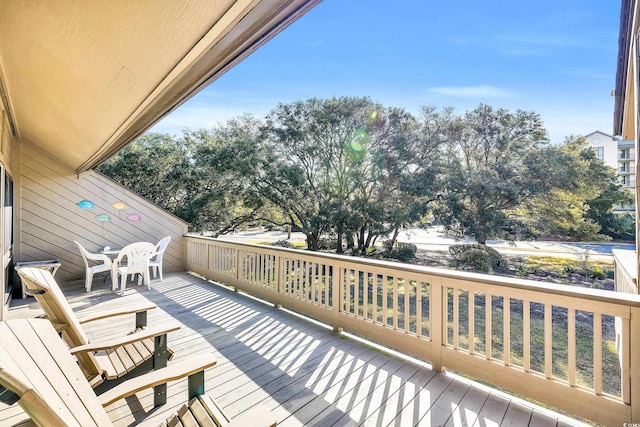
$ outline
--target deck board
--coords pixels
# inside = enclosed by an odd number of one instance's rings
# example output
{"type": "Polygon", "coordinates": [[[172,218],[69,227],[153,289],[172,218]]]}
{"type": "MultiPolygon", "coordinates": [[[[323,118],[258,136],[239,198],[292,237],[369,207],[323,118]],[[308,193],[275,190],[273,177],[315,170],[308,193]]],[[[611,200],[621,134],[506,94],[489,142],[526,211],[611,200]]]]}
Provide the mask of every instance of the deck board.
{"type": "MultiPolygon", "coordinates": [[[[169,346],[175,351],[174,362],[203,352],[213,352],[218,359],[218,364],[204,373],[207,392],[218,401],[232,419],[259,403],[265,404],[278,415],[279,425],[284,427],[341,425],[392,426],[440,425],[455,426],[504,426],[531,421],[531,425],[584,425],[577,421],[548,411],[448,373],[434,371],[426,364],[380,351],[324,326],[186,273],[165,274],[165,281],[152,280],[152,291],[133,285],[127,287],[126,294],[157,305],[148,315],[148,325],[179,323],[183,328],[169,335],[169,346]]],[[[146,390],[107,407],[108,415],[117,426],[140,425],[157,425],[186,400],[186,380],[170,383],[167,389],[167,404],[154,410],[152,390],[146,390]]],[[[123,299],[105,286],[88,293],[80,288],[65,288],[64,292],[74,310],[90,311],[103,302],[117,305],[123,299]]],[[[90,338],[113,336],[133,329],[134,315],[119,322],[101,320],[85,325],[90,338]]],[[[41,311],[33,298],[14,301],[9,311],[9,318],[37,316],[41,311]]],[[[0,424],[15,424],[27,418],[15,407],[0,406],[0,424]]]]}

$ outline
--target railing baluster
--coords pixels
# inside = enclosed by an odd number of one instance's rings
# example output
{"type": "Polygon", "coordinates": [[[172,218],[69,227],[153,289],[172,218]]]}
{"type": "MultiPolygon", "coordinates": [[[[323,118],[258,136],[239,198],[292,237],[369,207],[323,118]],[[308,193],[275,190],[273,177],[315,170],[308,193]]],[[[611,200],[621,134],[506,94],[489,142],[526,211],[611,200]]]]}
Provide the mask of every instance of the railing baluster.
{"type": "Polygon", "coordinates": [[[523,300],[523,368],[525,372],[530,372],[530,302],[527,300],[523,300]]]}
{"type": "Polygon", "coordinates": [[[393,326],[394,330],[398,330],[398,312],[399,308],[398,299],[398,278],[396,274],[393,279],[393,326]]]}
{"type": "Polygon", "coordinates": [[[487,360],[492,360],[492,295],[488,294],[485,294],[485,356],[487,360]]]}
{"type": "Polygon", "coordinates": [[[257,280],[258,266],[257,268],[258,262],[258,255],[255,251],[250,253],[251,265],[251,282],[255,284],[256,282],[257,284],[257,280]]]}
{"type": "Polygon", "coordinates": [[[293,287],[292,292],[293,290],[293,296],[297,298],[300,298],[300,260],[298,259],[292,259],[291,261],[293,265],[292,271],[293,277],[292,283],[293,287]]]}
{"type": "Polygon", "coordinates": [[[576,386],[576,314],[575,309],[569,307],[568,312],[568,381],[570,386],[576,386]]]}
{"type": "Polygon", "coordinates": [[[258,284],[262,286],[264,285],[264,254],[262,253],[258,253],[257,256],[258,256],[257,269],[257,284],[258,284]]]}
{"type": "Polygon", "coordinates": [[[593,383],[594,392],[598,395],[602,395],[602,314],[594,312],[593,315],[593,340],[594,338],[593,347],[594,354],[593,375],[593,383]]]}
{"type": "Polygon", "coordinates": [[[459,346],[459,288],[453,288],[453,348],[457,350],[459,346]]]}
{"type": "Polygon", "coordinates": [[[382,301],[383,305],[382,306],[382,311],[383,325],[388,326],[389,322],[388,321],[388,285],[389,277],[385,273],[382,280],[382,294],[383,292],[382,301]]]}
{"type": "Polygon", "coordinates": [[[410,298],[411,280],[405,277],[404,282],[404,292],[405,290],[404,297],[404,329],[407,334],[410,330],[410,322],[411,318],[410,305],[410,298]]]}
{"type": "Polygon", "coordinates": [[[469,290],[468,305],[468,320],[469,350],[469,354],[472,355],[475,353],[475,293],[473,290],[469,290]]]}
{"type": "Polygon", "coordinates": [[[363,285],[362,289],[363,309],[362,316],[365,320],[369,318],[368,307],[369,306],[368,302],[370,293],[369,292],[369,271],[364,270],[360,273],[362,277],[362,285],[363,285]]]}
{"type": "Polygon", "coordinates": [[[503,358],[505,366],[510,366],[510,349],[511,345],[510,340],[510,322],[511,318],[510,313],[510,298],[506,296],[503,296],[503,358]]]}
{"type": "Polygon", "coordinates": [[[548,380],[552,378],[552,312],[552,305],[549,303],[545,303],[544,312],[544,345],[545,349],[544,354],[545,368],[545,375],[548,380]]]}
{"type": "Polygon", "coordinates": [[[310,262],[305,260],[304,259],[301,263],[303,267],[302,286],[302,299],[306,301],[310,300],[309,294],[310,290],[310,276],[309,272],[310,268],[310,262]]]}
{"type": "Polygon", "coordinates": [[[315,287],[314,285],[315,275],[314,267],[315,263],[311,261],[306,262],[307,285],[306,296],[306,300],[310,302],[315,302],[313,291],[315,287]]]}
{"type": "Polygon", "coordinates": [[[376,323],[378,322],[378,300],[377,302],[378,296],[378,274],[374,272],[371,272],[372,284],[372,321],[376,323]]]}
{"type": "Polygon", "coordinates": [[[361,271],[359,270],[354,270],[354,282],[355,286],[354,293],[355,294],[354,299],[354,314],[357,318],[360,314],[360,291],[359,293],[360,283],[361,271]]]}
{"type": "Polygon", "coordinates": [[[320,273],[320,264],[318,263],[312,262],[311,266],[312,270],[311,279],[311,301],[314,303],[319,303],[322,301],[317,296],[317,281],[319,281],[320,273]]]}
{"type": "Polygon", "coordinates": [[[420,281],[416,281],[416,295],[415,299],[416,313],[416,334],[419,338],[423,336],[422,329],[422,290],[425,282],[420,281]]]}

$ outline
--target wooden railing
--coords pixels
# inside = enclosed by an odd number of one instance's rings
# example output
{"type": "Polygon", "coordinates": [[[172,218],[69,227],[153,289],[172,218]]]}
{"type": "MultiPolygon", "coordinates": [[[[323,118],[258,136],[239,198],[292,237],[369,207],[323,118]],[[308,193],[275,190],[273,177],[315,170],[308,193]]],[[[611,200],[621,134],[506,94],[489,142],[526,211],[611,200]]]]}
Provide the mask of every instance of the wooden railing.
{"type": "Polygon", "coordinates": [[[637,283],[637,260],[636,251],[614,249],[613,251],[615,268],[614,273],[614,282],[615,290],[619,292],[638,294],[637,283]]]}
{"type": "Polygon", "coordinates": [[[431,362],[434,369],[448,368],[598,423],[619,426],[626,422],[640,422],[640,296],[479,274],[275,247],[227,242],[216,239],[188,236],[186,240],[187,269],[261,298],[279,306],[283,306],[331,325],[431,362]],[[620,324],[620,336],[616,342],[613,324],[620,324]]]}

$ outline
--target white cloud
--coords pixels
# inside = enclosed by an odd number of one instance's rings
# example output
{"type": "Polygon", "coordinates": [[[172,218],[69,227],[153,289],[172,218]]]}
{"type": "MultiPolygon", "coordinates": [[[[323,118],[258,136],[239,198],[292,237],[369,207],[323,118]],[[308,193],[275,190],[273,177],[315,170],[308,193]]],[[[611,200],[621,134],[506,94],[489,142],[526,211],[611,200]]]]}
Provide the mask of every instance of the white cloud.
{"type": "Polygon", "coordinates": [[[515,93],[497,87],[486,85],[482,85],[478,86],[458,86],[434,87],[427,89],[431,93],[458,98],[507,98],[514,97],[515,93]]]}

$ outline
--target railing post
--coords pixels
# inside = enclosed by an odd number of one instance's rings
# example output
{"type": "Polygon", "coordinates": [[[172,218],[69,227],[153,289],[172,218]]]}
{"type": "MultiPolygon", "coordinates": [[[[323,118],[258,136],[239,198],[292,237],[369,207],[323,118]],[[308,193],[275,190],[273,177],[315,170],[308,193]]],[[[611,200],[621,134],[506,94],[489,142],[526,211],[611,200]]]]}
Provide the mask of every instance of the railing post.
{"type": "Polygon", "coordinates": [[[435,371],[440,371],[444,370],[442,358],[443,331],[444,331],[443,319],[445,314],[444,311],[443,287],[442,280],[438,280],[437,283],[431,283],[430,298],[430,331],[432,347],[431,361],[432,367],[435,371]]]}
{"type": "Polygon", "coordinates": [[[631,383],[630,391],[631,405],[631,422],[637,423],[640,422],[640,308],[636,307],[631,307],[629,335],[623,338],[629,340],[630,373],[631,383]]]}
{"type": "Polygon", "coordinates": [[[340,315],[342,311],[343,294],[343,285],[342,280],[344,276],[343,268],[337,262],[330,265],[332,269],[331,280],[332,302],[331,302],[333,314],[333,328],[334,332],[341,332],[344,330],[340,325],[340,315]]]}

